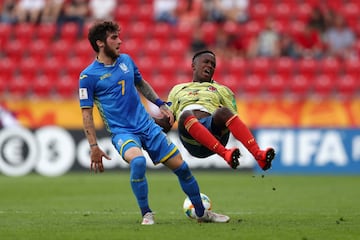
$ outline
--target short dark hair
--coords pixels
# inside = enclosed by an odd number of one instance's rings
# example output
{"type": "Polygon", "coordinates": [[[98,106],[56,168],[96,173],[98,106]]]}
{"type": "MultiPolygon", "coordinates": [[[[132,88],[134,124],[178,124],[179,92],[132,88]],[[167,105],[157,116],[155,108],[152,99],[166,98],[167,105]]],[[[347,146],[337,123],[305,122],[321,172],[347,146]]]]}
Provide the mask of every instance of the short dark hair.
{"type": "Polygon", "coordinates": [[[192,60],[193,63],[197,57],[201,55],[206,53],[210,53],[210,54],[214,55],[215,58],[215,53],[210,50],[203,50],[196,52],[193,57],[192,60]]]}
{"type": "Polygon", "coordinates": [[[95,52],[99,52],[99,49],[96,43],[97,39],[98,40],[105,42],[107,37],[108,33],[118,32],[120,29],[119,25],[117,23],[110,21],[99,21],[101,22],[96,22],[89,30],[88,35],[88,39],[91,45],[95,52]]]}

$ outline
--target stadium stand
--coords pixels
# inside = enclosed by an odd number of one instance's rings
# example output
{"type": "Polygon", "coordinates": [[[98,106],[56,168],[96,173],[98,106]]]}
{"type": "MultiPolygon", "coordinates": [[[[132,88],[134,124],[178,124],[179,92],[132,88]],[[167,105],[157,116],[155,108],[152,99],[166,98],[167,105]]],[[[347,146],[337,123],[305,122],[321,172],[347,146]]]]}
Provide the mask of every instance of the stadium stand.
{"type": "MultiPolygon", "coordinates": [[[[38,97],[49,97],[54,96],[67,98],[76,96],[78,73],[93,60],[94,56],[86,38],[86,30],[82,39],[77,38],[77,26],[71,23],[64,25],[60,39],[54,39],[56,24],[42,23],[35,25],[27,23],[18,24],[0,23],[0,91],[19,96],[27,96],[31,93],[38,97]]],[[[311,58],[297,59],[288,57],[247,59],[246,56],[234,56],[227,58],[219,54],[218,61],[217,80],[226,84],[238,94],[246,94],[257,98],[267,92],[267,96],[284,97],[287,93],[299,99],[314,94],[324,97],[337,96],[346,99],[359,95],[360,59],[311,58]]],[[[184,24],[171,25],[153,21],[152,0],[119,0],[113,18],[122,25],[123,42],[122,49],[133,57],[144,76],[161,95],[165,95],[174,84],[191,79],[191,55],[189,47],[193,32],[199,30],[195,27],[184,24]]],[[[206,21],[201,27],[208,44],[211,46],[216,38],[218,28],[224,28],[226,33],[239,34],[246,43],[260,32],[268,15],[275,19],[277,29],[281,32],[285,31],[293,36],[301,31],[313,8],[319,2],[315,0],[252,0],[249,7],[249,21],[241,24],[228,23],[224,25],[206,21]]],[[[355,33],[357,40],[354,50],[360,55],[360,26],[360,4],[358,0],[331,0],[328,4],[345,17],[355,33]]]]}

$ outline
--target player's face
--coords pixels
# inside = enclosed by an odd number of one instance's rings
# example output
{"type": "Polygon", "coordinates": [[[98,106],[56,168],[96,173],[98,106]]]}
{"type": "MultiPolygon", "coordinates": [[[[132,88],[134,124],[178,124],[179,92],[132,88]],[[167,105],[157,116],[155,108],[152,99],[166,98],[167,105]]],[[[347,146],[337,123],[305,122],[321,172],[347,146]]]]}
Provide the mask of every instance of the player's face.
{"type": "Polygon", "coordinates": [[[193,67],[195,75],[195,77],[194,81],[201,82],[211,82],[215,71],[216,65],[216,60],[214,55],[209,53],[206,53],[201,55],[196,59],[195,59],[193,67]]]}
{"type": "Polygon", "coordinates": [[[106,40],[104,47],[104,53],[109,57],[115,60],[120,54],[120,46],[122,42],[120,38],[119,37],[119,33],[117,32],[116,32],[109,34],[109,35],[106,40]]]}

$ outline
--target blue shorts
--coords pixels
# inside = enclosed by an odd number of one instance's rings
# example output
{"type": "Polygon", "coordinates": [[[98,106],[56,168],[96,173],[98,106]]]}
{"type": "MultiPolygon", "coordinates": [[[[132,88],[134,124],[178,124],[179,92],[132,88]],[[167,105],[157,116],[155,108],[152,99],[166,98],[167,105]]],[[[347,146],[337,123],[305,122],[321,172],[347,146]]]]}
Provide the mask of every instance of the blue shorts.
{"type": "MultiPolygon", "coordinates": [[[[179,135],[180,141],[181,141],[183,145],[191,155],[199,158],[203,158],[208,157],[214,154],[216,154],[215,153],[199,143],[183,128],[178,128],[179,135]]],[[[209,117],[202,118],[197,120],[203,125],[219,140],[221,144],[225,146],[227,143],[229,139],[230,132],[228,130],[224,132],[222,132],[212,126],[212,116],[208,116],[209,117]]]]}
{"type": "Polygon", "coordinates": [[[154,123],[149,129],[147,129],[141,133],[125,133],[117,134],[112,137],[112,142],[114,146],[117,150],[122,158],[124,159],[125,152],[132,147],[138,147],[144,149],[149,155],[154,165],[165,162],[172,157],[178,155],[179,151],[175,144],[172,143],[165,133],[161,131],[160,127],[154,123]]]}

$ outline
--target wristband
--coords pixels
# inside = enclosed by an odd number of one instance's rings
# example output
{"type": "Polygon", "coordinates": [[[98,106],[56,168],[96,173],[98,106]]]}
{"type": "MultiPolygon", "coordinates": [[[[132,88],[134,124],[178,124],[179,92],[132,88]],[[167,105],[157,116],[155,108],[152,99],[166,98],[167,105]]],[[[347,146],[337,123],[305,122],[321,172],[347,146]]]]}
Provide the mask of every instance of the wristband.
{"type": "Polygon", "coordinates": [[[167,104],[159,98],[155,100],[155,104],[159,107],[165,104],[167,104]]]}
{"type": "Polygon", "coordinates": [[[98,146],[98,144],[96,143],[94,144],[90,144],[90,148],[93,147],[98,146]]]}
{"type": "Polygon", "coordinates": [[[158,98],[158,99],[155,100],[155,104],[159,107],[163,105],[171,106],[172,103],[170,102],[165,102],[162,100],[158,98]]]}

